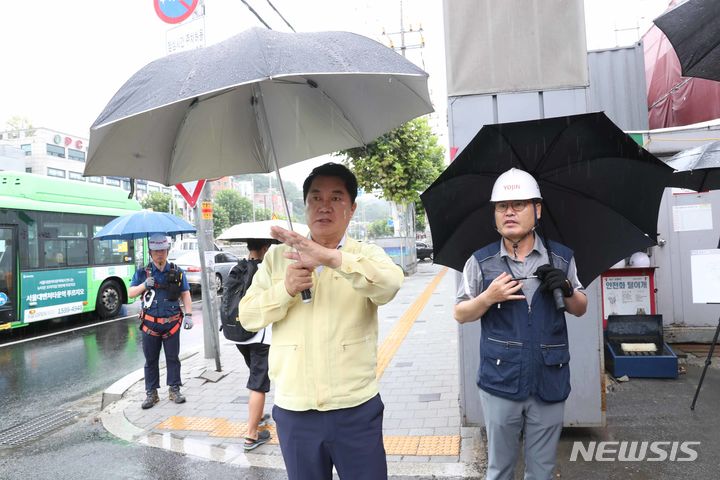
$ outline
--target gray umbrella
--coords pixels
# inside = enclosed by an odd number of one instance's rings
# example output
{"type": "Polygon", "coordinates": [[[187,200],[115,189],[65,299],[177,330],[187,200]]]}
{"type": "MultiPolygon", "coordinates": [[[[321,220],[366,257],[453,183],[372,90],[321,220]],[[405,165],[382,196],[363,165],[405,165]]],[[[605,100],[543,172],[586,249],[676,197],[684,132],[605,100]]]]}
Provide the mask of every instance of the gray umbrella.
{"type": "Polygon", "coordinates": [[[720,189],[720,140],[689,149],[680,152],[667,161],[667,164],[672,167],[675,171],[672,184],[674,186],[687,188],[696,191],[702,191],[720,189]]]}
{"type": "Polygon", "coordinates": [[[369,143],[377,137],[411,119],[432,111],[427,85],[427,73],[388,48],[366,37],[346,32],[286,33],[255,28],[209,47],[171,55],[152,62],[137,72],[118,91],[91,127],[85,175],[106,175],[148,179],[168,185],[186,181],[247,173],[264,173],[316,156],[369,143]]]}

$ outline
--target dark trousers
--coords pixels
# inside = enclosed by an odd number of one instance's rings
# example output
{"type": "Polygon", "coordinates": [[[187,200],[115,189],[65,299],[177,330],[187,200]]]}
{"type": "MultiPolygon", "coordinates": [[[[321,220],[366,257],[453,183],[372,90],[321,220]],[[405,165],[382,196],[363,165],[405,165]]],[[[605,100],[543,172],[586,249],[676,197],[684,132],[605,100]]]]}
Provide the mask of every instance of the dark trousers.
{"type": "Polygon", "coordinates": [[[379,395],[356,407],[329,411],[291,411],[275,406],[272,412],[289,480],[331,480],[333,464],[342,480],[387,480],[387,466],[382,434],[382,426],[384,406],[379,395]]]}
{"type": "Polygon", "coordinates": [[[167,370],[167,386],[181,386],[179,353],[180,343],[180,332],[178,331],[164,340],[161,336],[155,336],[142,332],[142,345],[145,358],[144,374],[145,376],[145,387],[146,391],[160,388],[159,369],[159,359],[161,347],[163,348],[165,355],[167,370]]]}

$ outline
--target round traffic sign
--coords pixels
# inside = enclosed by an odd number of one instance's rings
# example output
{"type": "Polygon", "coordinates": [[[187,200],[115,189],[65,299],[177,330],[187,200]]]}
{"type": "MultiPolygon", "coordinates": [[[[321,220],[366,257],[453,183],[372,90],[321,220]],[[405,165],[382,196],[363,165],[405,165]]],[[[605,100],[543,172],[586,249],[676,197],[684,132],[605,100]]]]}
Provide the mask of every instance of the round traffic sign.
{"type": "Polygon", "coordinates": [[[155,10],[160,19],[167,23],[174,24],[179,23],[188,18],[196,8],[199,0],[153,0],[155,10]]]}

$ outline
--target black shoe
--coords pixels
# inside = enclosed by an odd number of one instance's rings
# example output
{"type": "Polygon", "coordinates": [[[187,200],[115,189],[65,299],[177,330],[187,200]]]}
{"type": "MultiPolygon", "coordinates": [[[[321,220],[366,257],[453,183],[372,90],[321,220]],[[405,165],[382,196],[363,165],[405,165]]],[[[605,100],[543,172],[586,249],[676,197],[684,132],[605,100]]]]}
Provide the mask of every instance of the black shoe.
{"type": "Polygon", "coordinates": [[[169,389],[169,397],[170,401],[172,401],[177,404],[185,403],[186,402],[186,398],[180,393],[180,387],[178,386],[170,386],[169,389]]]}
{"type": "Polygon", "coordinates": [[[148,409],[152,407],[159,402],[159,397],[156,389],[146,391],[146,398],[141,405],[141,409],[148,409]]]}
{"type": "Polygon", "coordinates": [[[254,449],[266,443],[271,439],[271,435],[269,431],[265,430],[260,430],[258,433],[258,438],[254,439],[251,437],[244,437],[245,443],[244,441],[243,447],[245,451],[249,451],[254,449]]]}

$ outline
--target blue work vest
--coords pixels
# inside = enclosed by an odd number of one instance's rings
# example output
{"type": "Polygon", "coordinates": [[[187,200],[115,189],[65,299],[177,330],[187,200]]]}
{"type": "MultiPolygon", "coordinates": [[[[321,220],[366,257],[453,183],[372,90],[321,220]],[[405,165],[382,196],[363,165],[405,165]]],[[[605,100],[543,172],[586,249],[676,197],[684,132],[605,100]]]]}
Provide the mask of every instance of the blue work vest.
{"type": "MultiPolygon", "coordinates": [[[[563,402],[570,393],[569,347],[564,313],[556,311],[552,294],[538,288],[530,302],[526,299],[507,301],[492,305],[481,319],[480,359],[477,385],[488,393],[511,400],[522,401],[533,395],[547,402],[563,402]]],[[[500,255],[500,241],[478,250],[474,254],[482,272],[483,290],[487,289],[492,281],[504,271],[512,275],[506,262],[500,255]]],[[[563,245],[550,241],[550,250],[554,257],[553,266],[567,272],[574,252],[563,245]]]]}
{"type": "MultiPolygon", "coordinates": [[[[155,317],[168,318],[180,313],[180,299],[174,300],[168,300],[168,288],[153,288],[155,295],[151,305],[144,312],[155,317]]],[[[150,262],[151,274],[154,278],[157,286],[166,284],[166,275],[170,270],[170,262],[166,263],[164,270],[160,271],[154,263],[150,262]]],[[[147,270],[144,268],[137,270],[131,282],[132,287],[138,285],[144,282],[147,277],[147,270]]],[[[181,293],[189,289],[183,270],[176,266],[177,271],[182,274],[181,293]]],[[[141,294],[141,302],[143,294],[141,294]]]]}

